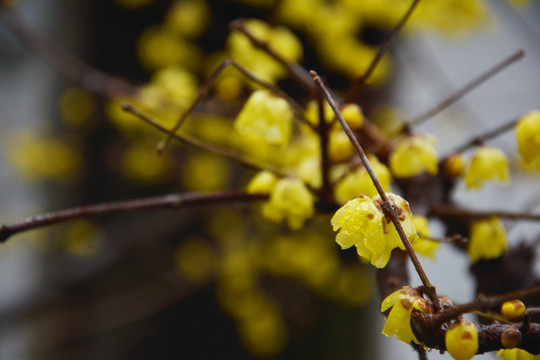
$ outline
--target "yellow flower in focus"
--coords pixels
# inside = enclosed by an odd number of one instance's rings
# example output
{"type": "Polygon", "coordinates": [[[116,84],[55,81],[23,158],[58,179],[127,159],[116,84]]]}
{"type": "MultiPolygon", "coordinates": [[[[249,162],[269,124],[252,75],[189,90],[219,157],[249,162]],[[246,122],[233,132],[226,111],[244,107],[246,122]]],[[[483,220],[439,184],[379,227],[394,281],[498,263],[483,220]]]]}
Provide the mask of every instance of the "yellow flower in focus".
{"type": "Polygon", "coordinates": [[[431,235],[427,218],[423,216],[417,215],[412,215],[412,221],[417,232],[419,236],[418,240],[415,242],[413,247],[416,253],[429,258],[435,261],[435,253],[439,247],[439,243],[435,241],[428,239],[431,235]]]}
{"type": "Polygon", "coordinates": [[[472,223],[469,233],[469,241],[467,249],[472,261],[485,260],[496,258],[501,256],[507,249],[506,233],[503,225],[501,221],[498,217],[493,216],[487,219],[477,220],[472,223]]]}
{"type": "MultiPolygon", "coordinates": [[[[382,200],[377,196],[373,200],[366,196],[361,195],[356,199],[349,201],[336,212],[331,221],[334,231],[339,231],[336,237],[336,241],[344,250],[355,245],[360,256],[378,268],[383,268],[389,260],[392,250],[396,248],[405,249],[402,241],[397,232],[393,223],[387,221],[381,209],[382,200]]],[[[396,194],[387,193],[389,200],[401,211],[400,216],[401,225],[410,242],[414,243],[418,237],[411,219],[411,214],[408,203],[396,194]]]]}
{"type": "Polygon", "coordinates": [[[314,197],[303,182],[299,179],[294,178],[285,178],[278,180],[270,195],[269,201],[263,205],[262,211],[264,216],[272,221],[279,222],[286,218],[288,222],[289,227],[294,230],[301,228],[306,219],[311,218],[314,212],[314,197]]]}
{"type": "Polygon", "coordinates": [[[251,179],[247,187],[247,193],[270,193],[273,189],[278,181],[278,177],[273,173],[269,171],[265,170],[258,173],[251,179]]]}
{"type": "Polygon", "coordinates": [[[472,189],[480,189],[486,181],[495,180],[507,185],[510,181],[508,160],[503,152],[496,148],[483,146],[478,148],[471,161],[464,176],[467,188],[472,189]]]}
{"type": "Polygon", "coordinates": [[[528,113],[521,118],[515,126],[518,149],[521,156],[525,164],[531,165],[534,167],[540,167],[540,110],[535,110],[528,113]]]}
{"type": "Polygon", "coordinates": [[[514,349],[502,349],[497,352],[497,354],[501,359],[506,360],[538,360],[540,359],[540,355],[535,355],[531,354],[525,350],[517,348],[512,348],[514,349]]]}
{"type": "Polygon", "coordinates": [[[478,352],[478,332],[475,325],[468,321],[461,321],[455,326],[446,331],[445,340],[446,349],[455,360],[469,360],[478,352]]]}
{"type": "Polygon", "coordinates": [[[389,156],[389,165],[391,170],[395,177],[400,178],[406,178],[422,174],[426,172],[432,175],[436,175],[438,171],[438,158],[434,146],[436,142],[435,138],[430,136],[412,135],[414,136],[407,136],[399,140],[389,156]]]}
{"type": "Polygon", "coordinates": [[[240,134],[245,135],[256,134],[271,144],[283,146],[287,145],[290,139],[292,131],[292,122],[294,115],[293,111],[287,101],[279,97],[272,95],[268,90],[259,90],[253,92],[238,115],[235,121],[235,128],[240,134]]]}
{"type": "Polygon", "coordinates": [[[387,296],[383,301],[381,305],[381,312],[386,312],[391,306],[392,308],[387,318],[382,332],[385,336],[390,337],[396,334],[396,338],[408,344],[412,341],[418,344],[419,343],[412,331],[410,321],[413,308],[417,309],[425,313],[429,311],[429,309],[425,300],[414,295],[411,288],[406,286],[387,296]]]}
{"type": "MultiPolygon", "coordinates": [[[[368,173],[364,167],[360,167],[346,175],[335,187],[335,195],[337,202],[344,203],[355,198],[361,194],[371,197],[376,196],[378,193],[368,173]]],[[[387,167],[374,156],[370,155],[369,160],[382,186],[385,191],[391,191],[391,185],[392,177],[390,172],[387,167]]]]}

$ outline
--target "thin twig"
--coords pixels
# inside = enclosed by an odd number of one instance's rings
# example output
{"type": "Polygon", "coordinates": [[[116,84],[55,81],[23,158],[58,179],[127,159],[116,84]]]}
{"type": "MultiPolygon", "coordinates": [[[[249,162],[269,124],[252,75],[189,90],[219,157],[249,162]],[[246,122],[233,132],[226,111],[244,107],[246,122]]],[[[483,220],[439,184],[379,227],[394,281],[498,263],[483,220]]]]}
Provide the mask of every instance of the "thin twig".
{"type": "Polygon", "coordinates": [[[365,73],[362,76],[355,80],[346,98],[350,101],[355,98],[362,85],[364,85],[370,77],[378,64],[388,50],[392,41],[401,30],[409,18],[420,1],[421,0],[413,0],[407,11],[400,20],[391,30],[387,35],[383,41],[376,54],[365,73]]]}
{"type": "MultiPolygon", "coordinates": [[[[283,172],[272,165],[253,159],[234,151],[204,142],[194,137],[192,137],[186,134],[182,134],[173,133],[172,138],[179,141],[185,145],[204,150],[232,159],[246,166],[261,170],[268,170],[280,176],[286,176],[283,172]]],[[[125,103],[121,104],[123,110],[132,114],[166,134],[170,131],[156,121],[143,113],[132,105],[125,103]]]]}
{"type": "Polygon", "coordinates": [[[519,220],[540,221],[540,214],[535,214],[519,212],[495,211],[477,211],[464,209],[446,205],[447,204],[439,204],[432,207],[429,212],[428,216],[443,218],[476,218],[474,219],[493,217],[493,216],[506,219],[519,220]]]}
{"type": "Polygon", "coordinates": [[[481,84],[495,75],[511,64],[520,59],[525,55],[525,51],[523,49],[519,49],[508,57],[503,60],[474,79],[462,87],[453,92],[445,99],[430,109],[407,121],[408,126],[416,126],[421,124],[448,107],[481,84]]]}
{"type": "Polygon", "coordinates": [[[16,37],[34,51],[47,63],[66,78],[80,85],[86,89],[105,98],[111,98],[121,95],[131,95],[137,92],[138,88],[119,78],[100,71],[82,61],[70,52],[52,42],[25,22],[13,9],[4,8],[1,10],[3,21],[16,37]]]}
{"type": "Polygon", "coordinates": [[[309,126],[314,130],[312,125],[305,119],[303,110],[298,103],[278,87],[262,80],[231,58],[228,58],[223,61],[205,81],[200,87],[197,95],[185,110],[184,110],[175,124],[171,129],[166,131],[168,135],[157,145],[157,150],[160,154],[165,151],[174,135],[194,108],[202,99],[206,97],[211,87],[221,73],[229,64],[235,68],[248,79],[261,86],[268,89],[288,102],[294,110],[296,117],[309,126]]]}
{"type": "Polygon", "coordinates": [[[361,145],[343,117],[336,104],[323,82],[315,71],[310,71],[314,82],[318,85],[335,114],[348,137],[355,148],[362,162],[381,198],[383,202],[385,215],[389,216],[395,227],[417,272],[426,290],[437,310],[441,308],[439,302],[435,289],[430,282],[422,267],[402,226],[397,213],[387,196],[370,163],[361,145]]]}
{"type": "Polygon", "coordinates": [[[482,145],[486,141],[495,137],[509,130],[512,130],[517,122],[520,120],[521,116],[512,119],[489,131],[483,134],[476,136],[465,142],[461,145],[456,148],[452,153],[460,153],[465,151],[472,147],[482,145]]]}
{"type": "Polygon", "coordinates": [[[176,209],[188,205],[197,205],[241,202],[258,201],[267,199],[269,195],[263,194],[250,194],[243,192],[234,191],[230,192],[198,194],[190,193],[169,194],[161,196],[135,199],[131,200],[96,204],[78,207],[42,214],[24,219],[20,221],[9,224],[2,225],[0,228],[0,242],[4,242],[14,234],[59,223],[75,219],[95,216],[99,216],[113,213],[140,210],[164,208],[169,208],[176,209]]]}
{"type": "Polygon", "coordinates": [[[287,69],[290,74],[308,93],[312,93],[314,89],[313,83],[307,70],[298,64],[290,62],[277,53],[264,41],[262,41],[253,36],[246,28],[245,24],[246,20],[244,19],[237,19],[229,24],[229,29],[239,31],[247,37],[254,46],[264,51],[287,69]]]}

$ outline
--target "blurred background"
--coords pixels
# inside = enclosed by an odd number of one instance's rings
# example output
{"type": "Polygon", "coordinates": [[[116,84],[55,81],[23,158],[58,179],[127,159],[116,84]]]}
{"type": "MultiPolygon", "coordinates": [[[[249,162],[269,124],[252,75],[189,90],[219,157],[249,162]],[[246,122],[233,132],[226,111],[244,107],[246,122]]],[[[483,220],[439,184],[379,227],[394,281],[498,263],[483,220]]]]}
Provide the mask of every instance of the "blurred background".
{"type": "MultiPolygon", "coordinates": [[[[0,359],[199,359],[304,358],[323,359],[418,358],[406,344],[380,335],[383,325],[372,269],[360,264],[354,252],[339,252],[326,216],[319,216],[298,233],[265,221],[252,206],[214,206],[173,211],[159,210],[87,219],[15,236],[0,248],[0,359]]],[[[163,158],[155,156],[155,146],[162,136],[116,111],[120,100],[137,101],[129,89],[107,88],[100,94],[92,94],[43,61],[43,55],[29,49],[13,31],[12,10],[39,36],[44,36],[100,71],[126,79],[126,84],[143,87],[148,95],[165,87],[175,103],[157,116],[174,119],[221,59],[238,51],[226,28],[234,18],[256,18],[291,27],[303,45],[303,66],[320,72],[338,92],[365,69],[365,64],[333,58],[348,53],[324,36],[349,32],[358,43],[355,51],[369,59],[409,2],[400,0],[395,7],[356,5],[354,1],[321,1],[316,13],[301,1],[137,0],[20,0],[11,11],[3,8],[0,21],[0,223],[6,223],[46,211],[86,204],[187,191],[206,191],[242,188],[254,173],[218,156],[174,146],[163,158]]],[[[439,154],[445,154],[467,138],[540,106],[540,2],[531,1],[519,6],[500,1],[428,1],[393,45],[370,86],[357,99],[370,118],[413,117],[519,48],[527,50],[526,57],[466,96],[462,100],[418,129],[437,136],[439,154]]],[[[513,165],[512,185],[504,188],[495,185],[475,194],[458,187],[456,201],[478,209],[539,210],[531,196],[540,190],[530,174],[518,172],[514,136],[508,133],[493,142],[505,151],[513,165]]],[[[185,124],[192,133],[215,144],[228,145],[226,117],[234,117],[251,88],[228,72],[217,85],[210,99],[198,108],[197,122],[185,124]]],[[[434,261],[422,261],[439,292],[461,303],[475,297],[466,254],[444,245],[434,261]]],[[[512,225],[509,239],[533,241],[539,225],[512,225]]],[[[303,98],[301,87],[278,72],[266,75],[298,99],[303,98]]],[[[68,55],[52,49],[63,73],[78,69],[68,55]]],[[[442,234],[442,227],[432,223],[434,233],[442,234]]],[[[412,286],[420,283],[411,271],[412,286]]]]}

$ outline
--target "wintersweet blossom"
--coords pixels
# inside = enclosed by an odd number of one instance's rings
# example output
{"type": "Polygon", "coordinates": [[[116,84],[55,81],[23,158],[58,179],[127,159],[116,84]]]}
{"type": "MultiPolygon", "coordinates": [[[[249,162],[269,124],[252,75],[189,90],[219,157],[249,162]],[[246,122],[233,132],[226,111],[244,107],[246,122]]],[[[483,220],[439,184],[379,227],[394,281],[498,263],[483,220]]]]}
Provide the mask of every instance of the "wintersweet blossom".
{"type": "MultiPolygon", "coordinates": [[[[405,250],[403,243],[394,225],[385,215],[382,209],[382,200],[378,196],[373,199],[361,194],[357,199],[349,201],[336,212],[331,221],[334,231],[339,231],[336,237],[336,241],[344,250],[355,245],[360,256],[378,268],[383,268],[387,264],[393,249],[398,248],[405,250]]],[[[398,211],[402,227],[411,243],[417,240],[418,236],[411,219],[411,213],[407,201],[395,194],[387,193],[388,197],[398,211]]]]}
{"type": "Polygon", "coordinates": [[[426,313],[430,312],[430,308],[426,300],[416,295],[411,287],[405,286],[386,297],[381,304],[381,312],[386,312],[391,306],[392,308],[386,320],[385,325],[382,332],[385,336],[390,337],[396,334],[396,338],[408,344],[412,341],[418,344],[419,343],[412,331],[410,321],[413,308],[426,313]]]}
{"type": "Polygon", "coordinates": [[[531,354],[525,350],[517,348],[512,348],[514,349],[502,349],[497,352],[497,354],[501,359],[506,360],[536,360],[540,359],[540,355],[535,355],[531,354]]]}
{"type": "Polygon", "coordinates": [[[536,166],[540,165],[540,110],[535,110],[528,113],[521,118],[515,126],[518,149],[521,156],[525,164],[536,166]]]}
{"type": "Polygon", "coordinates": [[[473,262],[483,259],[486,260],[500,257],[507,249],[506,232],[500,218],[494,216],[489,218],[474,221],[471,226],[469,234],[469,241],[467,250],[473,262]]]}
{"type": "Polygon", "coordinates": [[[422,174],[426,172],[432,175],[436,175],[438,171],[438,158],[434,146],[436,142],[435,138],[431,136],[412,135],[404,137],[398,141],[390,155],[389,160],[389,165],[395,177],[402,178],[410,177],[422,174]]]}
{"type": "Polygon", "coordinates": [[[446,331],[445,340],[446,349],[455,360],[469,360],[478,352],[478,332],[476,326],[472,323],[468,321],[461,321],[455,326],[446,331]]]}
{"type": "Polygon", "coordinates": [[[277,181],[271,192],[269,201],[263,205],[262,211],[264,216],[270,220],[277,222],[287,219],[290,229],[297,229],[301,228],[305,220],[313,216],[314,210],[314,196],[300,179],[294,178],[284,178],[277,181]]]}
{"type": "Polygon", "coordinates": [[[472,159],[467,169],[464,177],[467,188],[472,189],[480,189],[486,181],[495,180],[504,184],[508,184],[510,181],[508,161],[505,154],[499,149],[492,147],[483,146],[478,148],[472,159]]]}
{"type": "Polygon", "coordinates": [[[253,92],[238,115],[235,122],[235,128],[240,134],[247,135],[255,134],[271,144],[283,146],[287,145],[290,139],[292,131],[292,122],[294,114],[290,106],[287,101],[279,97],[273,95],[270,91],[263,90],[253,92]]]}
{"type": "MultiPolygon", "coordinates": [[[[371,197],[377,195],[377,191],[368,173],[364,167],[359,167],[359,168],[349,173],[336,185],[335,192],[336,200],[343,203],[353,199],[361,194],[371,197]]],[[[373,169],[382,186],[385,191],[391,191],[391,185],[392,177],[388,168],[375,157],[370,155],[369,159],[373,169]]]]}

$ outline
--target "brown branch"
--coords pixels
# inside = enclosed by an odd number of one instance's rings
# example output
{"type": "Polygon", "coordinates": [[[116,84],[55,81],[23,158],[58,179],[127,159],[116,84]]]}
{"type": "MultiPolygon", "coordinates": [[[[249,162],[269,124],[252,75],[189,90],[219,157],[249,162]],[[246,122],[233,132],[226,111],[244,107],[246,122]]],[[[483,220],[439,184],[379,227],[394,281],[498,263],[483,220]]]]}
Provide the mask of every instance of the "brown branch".
{"type": "Polygon", "coordinates": [[[516,212],[496,211],[477,211],[469,210],[447,205],[448,204],[436,204],[430,210],[428,216],[431,216],[441,218],[486,218],[494,216],[506,219],[519,220],[540,221],[540,214],[536,214],[516,212]]]}
{"type": "Polygon", "coordinates": [[[365,73],[360,77],[355,80],[346,98],[350,101],[355,98],[362,85],[364,85],[370,77],[378,64],[388,50],[392,41],[397,35],[401,30],[409,18],[420,1],[421,0],[413,0],[407,11],[400,20],[391,30],[388,34],[383,41],[376,54],[365,73]]]}
{"type": "Polygon", "coordinates": [[[525,51],[523,49],[519,49],[508,57],[503,60],[474,79],[462,87],[453,92],[445,99],[438,104],[417,116],[407,121],[408,126],[416,126],[421,124],[448,107],[460,99],[465,95],[516,61],[520,59],[525,55],[525,51]]]}
{"type": "Polygon", "coordinates": [[[160,154],[165,151],[174,135],[197,104],[205,97],[206,97],[211,87],[223,70],[229,65],[233,66],[236,69],[249,80],[263,87],[268,89],[288,102],[292,107],[296,115],[296,117],[309,126],[314,129],[312,125],[305,119],[303,109],[288,95],[278,87],[262,80],[231,58],[228,58],[223,61],[205,81],[200,87],[197,95],[185,110],[184,110],[175,124],[171,129],[166,131],[168,135],[157,145],[157,150],[160,154]]]}
{"type": "Polygon", "coordinates": [[[75,219],[128,211],[167,208],[177,209],[183,206],[240,202],[258,201],[267,199],[269,195],[263,194],[251,194],[235,191],[237,192],[207,193],[203,194],[185,193],[175,194],[122,201],[89,205],[61,210],[59,211],[42,214],[24,219],[20,221],[9,224],[5,224],[0,227],[0,242],[4,242],[13,235],[22,232],[55,224],[75,219]]]}
{"type": "Polygon", "coordinates": [[[520,120],[521,116],[520,117],[514,118],[487,132],[483,134],[474,137],[460,145],[451,153],[460,153],[465,151],[472,147],[482,145],[486,141],[491,139],[505,132],[513,129],[516,123],[520,120]]]}
{"type": "Polygon", "coordinates": [[[441,307],[434,287],[430,282],[421,265],[401,225],[398,214],[389,200],[368,159],[361,145],[343,117],[331,95],[318,75],[315,71],[310,71],[314,82],[318,85],[335,114],[358,154],[362,162],[381,198],[383,202],[385,215],[389,217],[393,223],[417,272],[424,286],[427,293],[438,310],[441,307]]]}
{"type": "Polygon", "coordinates": [[[298,64],[290,62],[274,51],[267,43],[256,38],[245,28],[245,19],[237,19],[229,24],[229,29],[238,31],[245,35],[255,47],[264,51],[287,69],[290,74],[308,93],[312,93],[314,89],[313,83],[307,70],[298,64]]]}
{"type": "MultiPolygon", "coordinates": [[[[176,133],[172,133],[172,138],[179,141],[185,145],[211,152],[234,160],[246,166],[260,170],[268,170],[280,176],[286,176],[283,172],[270,164],[264,163],[264,164],[257,160],[253,159],[234,151],[204,142],[194,137],[189,136],[185,134],[181,135],[176,133]]],[[[123,110],[132,114],[161,131],[165,133],[169,133],[169,130],[162,126],[156,121],[143,113],[132,105],[131,104],[123,103],[121,105],[123,110]]]]}
{"type": "Polygon", "coordinates": [[[86,89],[105,98],[112,98],[119,95],[134,94],[138,91],[138,88],[119,78],[100,71],[87,64],[65,49],[55,44],[25,22],[13,9],[4,8],[1,10],[3,22],[19,40],[39,55],[42,59],[63,76],[80,85],[86,89]]]}

